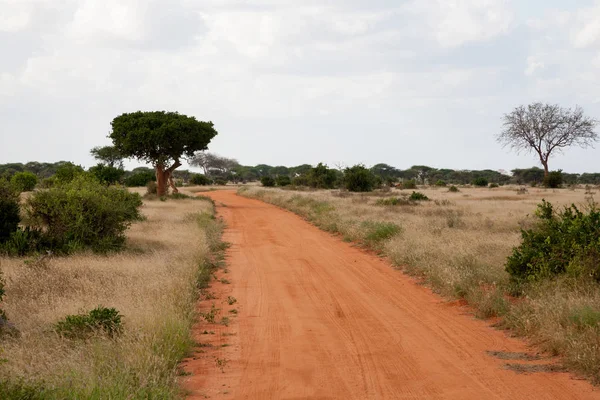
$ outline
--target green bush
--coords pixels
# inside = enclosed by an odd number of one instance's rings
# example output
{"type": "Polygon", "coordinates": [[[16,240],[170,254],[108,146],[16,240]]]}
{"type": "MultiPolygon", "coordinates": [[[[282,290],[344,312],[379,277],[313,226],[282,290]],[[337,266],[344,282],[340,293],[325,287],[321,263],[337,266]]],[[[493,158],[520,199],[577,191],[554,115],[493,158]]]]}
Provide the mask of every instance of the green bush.
{"type": "Polygon", "coordinates": [[[278,177],[277,175],[276,182],[277,186],[283,187],[288,186],[291,184],[291,180],[289,176],[285,175],[279,175],[278,177]]]}
{"type": "Polygon", "coordinates": [[[310,170],[307,175],[307,181],[308,185],[314,188],[329,189],[334,188],[337,180],[337,174],[336,170],[331,169],[326,165],[320,162],[318,165],[310,170]]]}
{"type": "Polygon", "coordinates": [[[428,201],[429,199],[427,196],[420,192],[416,192],[412,191],[414,192],[410,195],[409,200],[414,201],[428,201]]]}
{"type": "Polygon", "coordinates": [[[401,232],[402,228],[398,225],[390,222],[368,221],[364,221],[362,224],[362,228],[365,229],[365,240],[368,244],[373,245],[378,245],[382,242],[393,237],[401,232]]]}
{"type": "Polygon", "coordinates": [[[143,187],[147,185],[151,181],[156,181],[156,176],[154,172],[150,171],[140,171],[142,172],[137,172],[125,178],[124,182],[127,187],[143,187]]]}
{"type": "Polygon", "coordinates": [[[202,174],[195,174],[191,177],[190,182],[191,184],[204,186],[209,185],[212,183],[211,179],[202,174]]]}
{"type": "Polygon", "coordinates": [[[483,177],[478,177],[473,181],[473,185],[475,186],[482,187],[487,187],[489,183],[487,179],[483,177]]]}
{"type": "Polygon", "coordinates": [[[409,180],[407,180],[403,182],[402,183],[402,189],[416,189],[417,187],[416,181],[413,179],[409,180]]]}
{"type": "Polygon", "coordinates": [[[28,192],[33,190],[37,184],[38,180],[37,176],[30,172],[24,171],[26,172],[19,172],[13,175],[11,179],[11,183],[15,189],[21,192],[28,192]]]}
{"type": "Polygon", "coordinates": [[[292,185],[295,186],[308,186],[309,184],[307,175],[299,175],[301,176],[294,177],[292,180],[292,185]]]}
{"type": "Polygon", "coordinates": [[[49,177],[44,179],[43,179],[40,184],[41,188],[45,188],[44,189],[50,188],[54,186],[56,182],[56,178],[54,177],[49,177]]]}
{"type": "Polygon", "coordinates": [[[363,165],[358,164],[350,168],[346,168],[344,172],[344,185],[346,189],[352,192],[367,192],[372,191],[376,181],[376,176],[368,169],[363,165]]]}
{"type": "Polygon", "coordinates": [[[60,335],[72,339],[85,339],[97,334],[102,334],[111,337],[115,336],[122,332],[122,327],[121,316],[116,308],[107,308],[100,306],[84,314],[70,315],[66,316],[64,320],[58,322],[55,326],[55,330],[60,335]]]}
{"type": "Polygon", "coordinates": [[[35,192],[27,201],[25,209],[31,227],[36,230],[42,231],[47,245],[54,250],[67,253],[82,248],[90,248],[95,251],[102,252],[119,249],[125,242],[125,231],[132,222],[142,218],[138,208],[142,205],[141,196],[121,188],[104,186],[89,175],[80,175],[68,183],[59,185],[45,191],[35,192]]]}
{"type": "Polygon", "coordinates": [[[263,176],[260,181],[261,181],[261,184],[266,187],[274,187],[276,183],[275,179],[273,177],[269,176],[263,176]]]}
{"type": "Polygon", "coordinates": [[[123,169],[118,168],[102,164],[95,165],[96,166],[89,168],[89,173],[96,177],[97,180],[105,184],[115,184],[121,182],[122,179],[125,172],[123,169]]]}
{"type": "Polygon", "coordinates": [[[489,186],[489,188],[497,188],[500,186],[496,183],[490,183],[489,186]]]}
{"type": "Polygon", "coordinates": [[[444,187],[446,186],[446,182],[442,180],[439,180],[434,184],[439,187],[444,187]]]}
{"type": "Polygon", "coordinates": [[[80,166],[74,164],[70,162],[66,162],[58,167],[54,176],[57,182],[63,183],[67,183],[72,181],[75,177],[83,173],[84,169],[80,166]]]}
{"type": "Polygon", "coordinates": [[[17,231],[20,221],[20,214],[19,197],[13,186],[5,179],[0,179],[0,244],[1,244],[7,241],[13,232],[17,231]]]}
{"type": "Polygon", "coordinates": [[[154,181],[149,181],[146,185],[146,194],[149,195],[156,195],[158,186],[156,182],[154,181]]]}
{"type": "Polygon", "coordinates": [[[450,187],[448,191],[454,193],[461,191],[455,186],[454,185],[450,186],[450,187]]]}
{"type": "Polygon", "coordinates": [[[563,181],[563,177],[562,170],[557,170],[559,171],[551,171],[548,175],[544,177],[543,184],[545,187],[550,188],[558,188],[562,186],[563,181]]]}
{"type": "Polygon", "coordinates": [[[594,205],[590,206],[587,213],[582,212],[574,204],[557,213],[553,208],[552,204],[543,200],[536,211],[537,225],[531,229],[521,231],[522,241],[520,245],[514,248],[512,255],[507,259],[506,270],[514,281],[533,280],[551,277],[568,272],[582,276],[588,276],[600,282],[600,211],[594,205]]]}
{"type": "Polygon", "coordinates": [[[228,181],[225,179],[221,178],[217,178],[215,179],[214,180],[214,184],[217,185],[222,186],[227,185],[228,181]]]}

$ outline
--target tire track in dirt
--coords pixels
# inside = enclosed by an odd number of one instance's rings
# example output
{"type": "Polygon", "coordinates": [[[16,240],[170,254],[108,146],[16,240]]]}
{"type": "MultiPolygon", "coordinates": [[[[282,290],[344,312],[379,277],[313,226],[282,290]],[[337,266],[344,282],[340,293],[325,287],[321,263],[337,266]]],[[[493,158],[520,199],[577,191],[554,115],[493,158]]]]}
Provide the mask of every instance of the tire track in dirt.
{"type": "MultiPolygon", "coordinates": [[[[567,373],[517,373],[505,368],[507,361],[491,355],[495,352],[520,354],[532,352],[524,343],[490,327],[486,322],[474,319],[462,307],[453,307],[383,261],[315,228],[294,214],[259,201],[240,197],[230,190],[208,193],[219,204],[218,211],[228,225],[224,239],[232,244],[227,257],[230,285],[213,284],[213,289],[221,300],[230,295],[236,298],[239,312],[228,327],[219,327],[209,340],[226,347],[211,346],[184,363],[184,368],[192,375],[181,378],[183,387],[191,392],[190,398],[241,399],[446,399],[600,399],[600,391],[584,381],[574,379],[567,373]],[[216,367],[214,359],[227,359],[225,367],[216,367]]],[[[203,331],[213,329],[202,321],[195,327],[197,341],[204,342],[203,331]]],[[[536,360],[519,363],[541,363],[536,360]]],[[[203,309],[211,305],[201,302],[203,309]]]]}

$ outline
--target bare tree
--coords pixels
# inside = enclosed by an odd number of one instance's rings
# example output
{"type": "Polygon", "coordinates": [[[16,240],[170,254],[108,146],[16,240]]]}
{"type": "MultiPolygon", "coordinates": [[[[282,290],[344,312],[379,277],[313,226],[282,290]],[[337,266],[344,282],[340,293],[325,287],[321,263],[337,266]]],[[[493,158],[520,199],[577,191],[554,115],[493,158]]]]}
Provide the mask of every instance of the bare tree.
{"type": "Polygon", "coordinates": [[[584,116],[582,108],[578,106],[573,110],[562,108],[557,105],[534,103],[530,105],[518,107],[510,113],[504,115],[504,129],[496,138],[504,147],[508,146],[517,151],[534,152],[539,156],[540,161],[544,168],[545,177],[549,174],[548,164],[549,156],[555,152],[560,152],[564,149],[573,146],[590,147],[598,140],[598,136],[594,129],[599,122],[591,118],[584,116]]]}

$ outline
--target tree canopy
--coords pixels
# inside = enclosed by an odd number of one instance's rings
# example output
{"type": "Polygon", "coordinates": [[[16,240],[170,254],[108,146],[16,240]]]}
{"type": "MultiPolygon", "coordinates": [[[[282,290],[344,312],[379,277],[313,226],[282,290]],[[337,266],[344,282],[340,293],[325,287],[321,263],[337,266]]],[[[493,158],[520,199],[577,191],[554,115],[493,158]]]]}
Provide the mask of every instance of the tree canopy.
{"type": "Polygon", "coordinates": [[[497,137],[499,142],[517,151],[535,152],[544,168],[545,177],[549,173],[548,162],[550,155],[572,146],[588,147],[598,140],[598,135],[594,130],[597,124],[596,120],[585,116],[581,107],[573,109],[566,109],[557,105],[536,103],[526,106],[519,106],[510,113],[504,115],[504,129],[497,137]]]}
{"type": "Polygon", "coordinates": [[[90,152],[91,155],[102,164],[111,167],[122,169],[123,167],[123,156],[120,151],[113,146],[104,146],[102,147],[98,146],[91,149],[90,152]]]}

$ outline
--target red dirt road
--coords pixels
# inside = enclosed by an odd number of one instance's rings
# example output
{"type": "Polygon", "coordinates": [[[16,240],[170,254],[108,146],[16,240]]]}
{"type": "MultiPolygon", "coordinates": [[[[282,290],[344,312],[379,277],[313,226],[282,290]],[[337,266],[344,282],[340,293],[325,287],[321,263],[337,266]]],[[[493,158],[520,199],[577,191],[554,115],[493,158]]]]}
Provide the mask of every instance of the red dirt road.
{"type": "Polygon", "coordinates": [[[232,284],[215,284],[212,289],[219,297],[214,301],[231,320],[229,325],[198,323],[196,339],[208,345],[183,366],[191,375],[182,379],[183,386],[191,392],[190,398],[248,399],[600,399],[600,391],[585,381],[577,380],[567,373],[517,373],[506,368],[506,364],[549,364],[551,360],[528,361],[500,360],[487,352],[532,353],[524,343],[490,327],[488,323],[473,318],[464,308],[449,304],[385,262],[317,229],[293,214],[262,202],[241,197],[230,191],[210,192],[228,226],[224,239],[233,245],[228,251],[228,273],[218,275],[229,279],[232,284]],[[231,306],[224,300],[229,296],[236,297],[237,303],[231,306]],[[236,316],[227,311],[234,308],[239,312],[236,316]]]}

